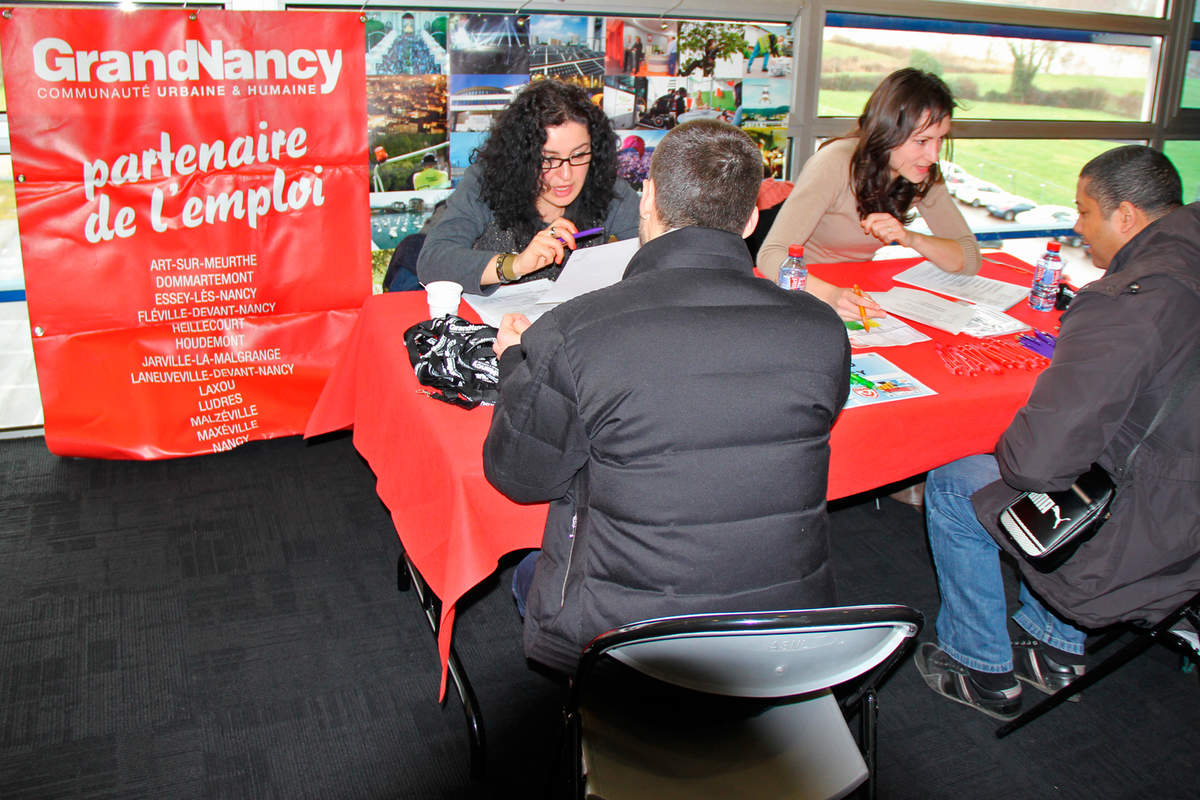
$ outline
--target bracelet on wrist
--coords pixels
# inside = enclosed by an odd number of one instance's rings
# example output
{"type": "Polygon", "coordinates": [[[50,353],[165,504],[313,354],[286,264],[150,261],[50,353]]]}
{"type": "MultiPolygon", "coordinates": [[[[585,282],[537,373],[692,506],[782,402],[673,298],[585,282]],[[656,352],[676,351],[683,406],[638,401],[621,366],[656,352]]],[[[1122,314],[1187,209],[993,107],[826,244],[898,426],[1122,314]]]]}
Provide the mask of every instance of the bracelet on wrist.
{"type": "Polygon", "coordinates": [[[503,253],[498,256],[497,267],[501,282],[506,283],[511,283],[517,281],[520,277],[515,271],[515,255],[510,253],[503,253]]]}
{"type": "Polygon", "coordinates": [[[501,253],[496,255],[495,266],[495,274],[498,283],[503,284],[513,283],[519,279],[513,268],[513,263],[516,257],[510,253],[501,253]]]}

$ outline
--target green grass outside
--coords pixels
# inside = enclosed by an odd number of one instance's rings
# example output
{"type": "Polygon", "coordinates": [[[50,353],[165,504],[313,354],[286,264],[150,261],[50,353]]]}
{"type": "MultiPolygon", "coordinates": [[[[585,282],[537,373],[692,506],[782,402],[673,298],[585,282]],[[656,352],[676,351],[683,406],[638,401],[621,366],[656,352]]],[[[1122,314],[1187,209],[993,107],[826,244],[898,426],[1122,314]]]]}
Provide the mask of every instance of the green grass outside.
{"type": "Polygon", "coordinates": [[[1182,94],[1181,106],[1185,108],[1200,108],[1200,78],[1192,78],[1185,78],[1182,94]]]}
{"type": "Polygon", "coordinates": [[[1200,201],[1200,141],[1170,141],[1165,143],[1164,151],[1175,165],[1180,174],[1183,186],[1183,197],[1185,202],[1200,201]]]}
{"type": "Polygon", "coordinates": [[[1040,203],[1073,206],[1076,179],[1082,166],[1093,157],[1113,147],[1115,143],[1097,140],[964,140],[953,142],[953,161],[972,175],[999,185],[1004,190],[1040,203]]]}
{"type": "MultiPolygon", "coordinates": [[[[1136,93],[1140,94],[1145,92],[1147,83],[1145,79],[1107,76],[1041,74],[1034,79],[1034,86],[1043,91],[1062,91],[1081,88],[1087,89],[1101,88],[1114,95],[1136,93]]],[[[952,86],[956,80],[969,79],[976,85],[981,95],[991,91],[1004,93],[1009,91],[1011,83],[1011,75],[1005,72],[993,73],[945,73],[942,77],[952,86]]]]}

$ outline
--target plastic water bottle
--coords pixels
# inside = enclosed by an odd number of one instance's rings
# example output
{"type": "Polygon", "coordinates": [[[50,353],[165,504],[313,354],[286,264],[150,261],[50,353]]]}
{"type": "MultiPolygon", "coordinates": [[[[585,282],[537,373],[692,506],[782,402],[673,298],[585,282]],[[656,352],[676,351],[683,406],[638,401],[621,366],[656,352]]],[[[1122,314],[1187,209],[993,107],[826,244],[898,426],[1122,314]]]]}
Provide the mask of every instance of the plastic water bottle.
{"type": "Polygon", "coordinates": [[[808,271],[803,256],[803,245],[794,244],[788,246],[788,255],[781,265],[777,279],[777,284],[782,288],[792,291],[805,291],[808,271]]]}
{"type": "Polygon", "coordinates": [[[1053,310],[1056,301],[1062,272],[1062,261],[1059,254],[1060,246],[1058,242],[1051,241],[1047,245],[1046,251],[1036,263],[1033,281],[1029,297],[1029,304],[1034,310],[1044,311],[1053,310]]]}

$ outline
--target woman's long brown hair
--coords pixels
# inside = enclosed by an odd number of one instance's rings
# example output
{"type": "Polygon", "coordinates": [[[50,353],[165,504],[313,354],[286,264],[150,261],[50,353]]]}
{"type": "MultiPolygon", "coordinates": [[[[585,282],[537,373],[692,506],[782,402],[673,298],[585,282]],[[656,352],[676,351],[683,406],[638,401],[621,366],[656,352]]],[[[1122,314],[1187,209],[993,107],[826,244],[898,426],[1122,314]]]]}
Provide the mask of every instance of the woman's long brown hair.
{"type": "Polygon", "coordinates": [[[858,143],[850,162],[850,177],[860,218],[876,212],[889,213],[907,224],[912,218],[911,205],[924,197],[931,187],[942,179],[939,164],[932,164],[924,182],[915,184],[900,176],[890,177],[891,152],[906,142],[916,130],[939,124],[952,115],[956,102],[950,89],[937,75],[912,68],[904,68],[889,75],[880,83],[869,98],[859,119],[857,130],[850,136],[857,136],[858,143]]]}

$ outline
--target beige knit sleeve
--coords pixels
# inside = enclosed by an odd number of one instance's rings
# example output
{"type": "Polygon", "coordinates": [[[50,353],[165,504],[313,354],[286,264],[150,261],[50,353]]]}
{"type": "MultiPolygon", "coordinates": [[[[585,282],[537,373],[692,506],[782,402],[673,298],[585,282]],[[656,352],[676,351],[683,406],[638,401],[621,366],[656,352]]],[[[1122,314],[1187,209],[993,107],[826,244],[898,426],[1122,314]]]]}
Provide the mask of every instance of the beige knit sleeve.
{"type": "Polygon", "coordinates": [[[807,243],[821,218],[834,203],[840,193],[848,187],[848,164],[845,159],[837,157],[832,147],[826,147],[813,155],[804,165],[792,191],[784,202],[757,255],[756,264],[763,274],[774,279],[791,243],[807,243]]]}
{"type": "Polygon", "coordinates": [[[963,250],[964,260],[963,275],[974,275],[978,273],[981,265],[981,255],[978,243],[948,190],[944,181],[938,181],[917,205],[933,236],[956,240],[963,250]]]}

